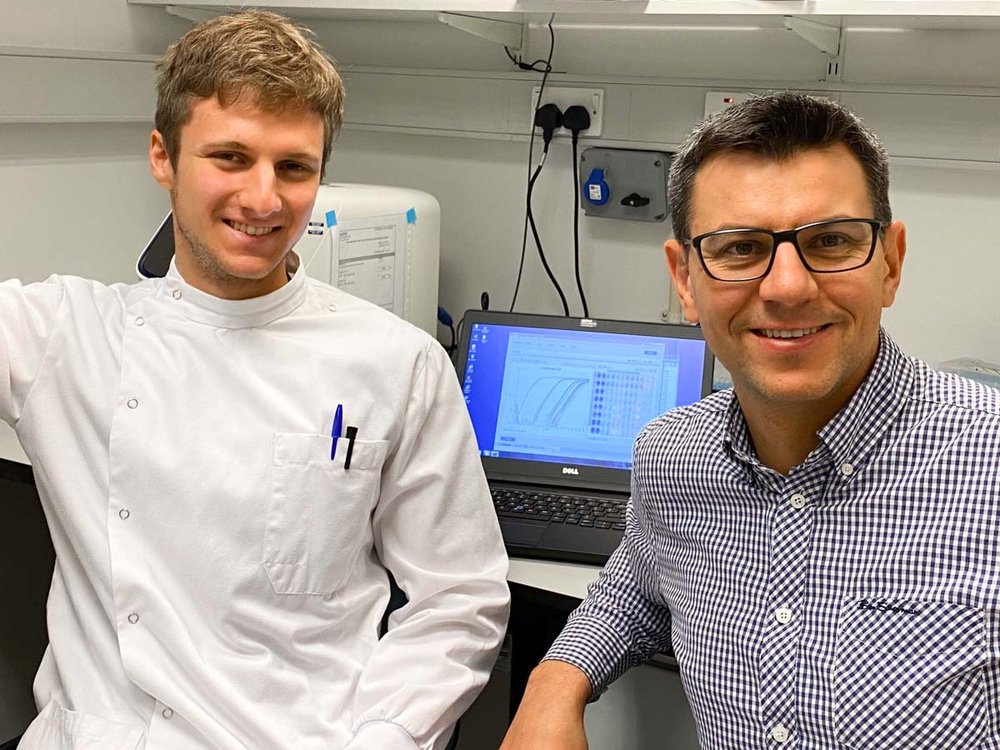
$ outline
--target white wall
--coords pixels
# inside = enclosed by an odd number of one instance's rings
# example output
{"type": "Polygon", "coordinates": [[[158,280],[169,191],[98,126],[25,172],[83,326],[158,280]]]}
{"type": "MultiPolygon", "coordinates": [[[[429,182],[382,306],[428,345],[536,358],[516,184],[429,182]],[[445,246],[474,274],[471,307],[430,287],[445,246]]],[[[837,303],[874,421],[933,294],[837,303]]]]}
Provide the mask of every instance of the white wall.
{"type": "Polygon", "coordinates": [[[151,179],[146,152],[151,126],[138,124],[27,124],[0,125],[0,222],[5,228],[5,244],[0,261],[0,275],[28,281],[39,281],[51,273],[86,275],[110,282],[135,280],[134,267],[139,253],[169,208],[168,195],[151,179]]]}
{"type": "Polygon", "coordinates": [[[109,50],[153,54],[160,54],[167,45],[189,27],[188,23],[165,13],[162,9],[128,5],[125,0],[1,0],[0,5],[0,45],[4,45],[58,49],[109,50]]]}
{"type": "MultiPolygon", "coordinates": [[[[480,292],[489,291],[493,308],[507,308],[513,294],[523,233],[527,143],[373,133],[344,133],[336,145],[328,174],[339,180],[360,181],[363,175],[377,183],[403,184],[424,189],[435,195],[442,204],[441,303],[454,314],[479,305],[480,292]]],[[[669,290],[662,247],[667,225],[580,219],[582,277],[593,317],[658,319],[669,290]]],[[[581,314],[574,280],[572,248],[572,216],[574,196],[568,142],[561,141],[552,146],[547,164],[536,185],[534,202],[536,219],[547,257],[568,298],[572,313],[581,314]]],[[[534,312],[562,313],[558,297],[545,276],[529,234],[529,248],[517,309],[534,312]]]]}
{"type": "Polygon", "coordinates": [[[908,352],[935,364],[960,356],[972,356],[1000,364],[1000,296],[996,281],[1000,276],[1000,259],[995,240],[1000,234],[1000,171],[959,170],[898,166],[893,171],[892,207],[897,216],[907,224],[909,247],[904,267],[903,283],[895,305],[885,315],[886,325],[908,352]]]}
{"type": "MultiPolygon", "coordinates": [[[[133,260],[169,206],[165,195],[149,176],[145,158],[149,124],[42,124],[0,124],[0,216],[7,246],[0,255],[0,276],[36,280],[54,271],[91,275],[106,281],[130,279],[133,260]]],[[[893,163],[891,196],[896,216],[908,224],[910,248],[900,297],[886,316],[887,325],[909,352],[935,363],[965,354],[1000,362],[1000,337],[994,336],[1000,317],[1000,298],[990,286],[1000,270],[1000,255],[991,251],[990,240],[1000,229],[1000,166],[958,167],[947,160],[917,164],[897,159],[893,163]]],[[[514,289],[523,228],[527,146],[526,141],[434,136],[353,129],[349,122],[336,145],[327,178],[339,181],[383,183],[424,189],[439,198],[442,208],[441,303],[454,314],[478,305],[481,291],[490,291],[493,307],[507,307],[514,289]]],[[[661,247],[670,230],[667,223],[649,224],[580,217],[581,272],[594,317],[658,320],[670,294],[661,247]]],[[[580,311],[573,277],[571,163],[567,139],[556,139],[536,188],[534,204],[544,247],[575,313],[580,311]]],[[[542,271],[530,238],[518,309],[558,313],[558,300],[542,271]]],[[[918,133],[939,116],[930,110],[925,124],[915,117],[908,122],[918,133]]]]}
{"type": "MultiPolygon", "coordinates": [[[[901,293],[885,317],[887,327],[908,352],[934,363],[965,355],[1000,363],[1000,298],[994,283],[1000,276],[1000,254],[993,251],[990,239],[1000,235],[1000,169],[970,169],[893,163],[891,197],[895,215],[908,225],[909,248],[901,293]]],[[[335,147],[330,174],[338,180],[372,182],[423,188],[438,197],[442,207],[441,303],[454,314],[479,304],[480,291],[489,290],[494,308],[508,306],[515,281],[522,234],[527,143],[401,135],[393,133],[345,132],[335,147]]],[[[661,245],[670,234],[669,226],[582,217],[580,223],[582,274],[593,317],[658,319],[670,292],[661,245]]],[[[572,262],[572,197],[568,142],[556,141],[536,189],[535,207],[546,253],[571,302],[576,299],[572,262]]],[[[558,314],[560,305],[534,253],[529,235],[529,255],[517,309],[558,314]]]]}

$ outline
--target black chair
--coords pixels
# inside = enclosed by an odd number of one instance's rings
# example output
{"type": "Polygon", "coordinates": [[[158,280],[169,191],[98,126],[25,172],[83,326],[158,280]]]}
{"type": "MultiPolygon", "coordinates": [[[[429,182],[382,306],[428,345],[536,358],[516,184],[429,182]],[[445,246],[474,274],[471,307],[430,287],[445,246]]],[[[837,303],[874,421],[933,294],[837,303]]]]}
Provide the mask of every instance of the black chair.
{"type": "MultiPolygon", "coordinates": [[[[48,530],[38,497],[31,468],[26,465],[0,458],[0,493],[2,512],[0,519],[0,589],[6,601],[17,602],[17,617],[0,618],[0,660],[10,672],[6,677],[12,688],[5,706],[6,721],[0,732],[16,731],[16,727],[26,727],[36,712],[31,685],[47,643],[45,609],[55,558],[48,530]]],[[[10,738],[0,735],[0,750],[16,750],[21,737],[10,738]]]]}

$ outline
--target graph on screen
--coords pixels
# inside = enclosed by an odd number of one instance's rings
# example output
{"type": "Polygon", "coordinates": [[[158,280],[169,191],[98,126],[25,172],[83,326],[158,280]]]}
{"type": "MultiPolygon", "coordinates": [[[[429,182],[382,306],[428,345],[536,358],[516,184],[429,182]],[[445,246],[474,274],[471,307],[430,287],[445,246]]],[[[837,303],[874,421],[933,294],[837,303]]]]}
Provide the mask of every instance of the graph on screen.
{"type": "Polygon", "coordinates": [[[597,336],[556,337],[531,333],[511,333],[507,348],[497,424],[495,446],[505,451],[553,456],[576,455],[584,448],[591,454],[604,448],[609,456],[627,455],[633,440],[644,425],[662,411],[662,404],[676,402],[678,361],[676,357],[664,357],[664,344],[637,337],[618,337],[618,341],[600,341],[597,336]]]}

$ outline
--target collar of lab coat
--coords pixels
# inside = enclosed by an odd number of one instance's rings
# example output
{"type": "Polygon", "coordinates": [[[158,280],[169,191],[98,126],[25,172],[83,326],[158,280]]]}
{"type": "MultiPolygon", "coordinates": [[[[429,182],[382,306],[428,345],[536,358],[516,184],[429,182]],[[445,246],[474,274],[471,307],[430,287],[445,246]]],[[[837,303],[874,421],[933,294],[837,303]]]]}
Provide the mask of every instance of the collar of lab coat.
{"type": "Polygon", "coordinates": [[[286,284],[274,292],[259,297],[242,300],[226,300],[204,292],[188,284],[181,275],[172,259],[164,281],[164,292],[167,299],[178,305],[183,315],[194,321],[222,328],[247,328],[264,326],[291,313],[303,303],[306,295],[306,275],[301,263],[291,263],[289,267],[295,267],[294,273],[286,284]]]}

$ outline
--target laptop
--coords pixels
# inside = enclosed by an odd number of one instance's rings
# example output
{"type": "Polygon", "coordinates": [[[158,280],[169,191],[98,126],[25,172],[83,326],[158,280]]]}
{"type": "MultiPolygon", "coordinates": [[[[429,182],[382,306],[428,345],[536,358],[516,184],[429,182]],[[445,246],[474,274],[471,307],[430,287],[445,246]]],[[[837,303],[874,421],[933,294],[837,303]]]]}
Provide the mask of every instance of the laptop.
{"type": "Polygon", "coordinates": [[[621,541],[629,493],[633,441],[646,423],[672,408],[694,402],[711,392],[714,360],[697,327],[690,326],[471,310],[465,314],[459,352],[460,380],[508,552],[513,555],[577,562],[603,564],[621,541]]]}

